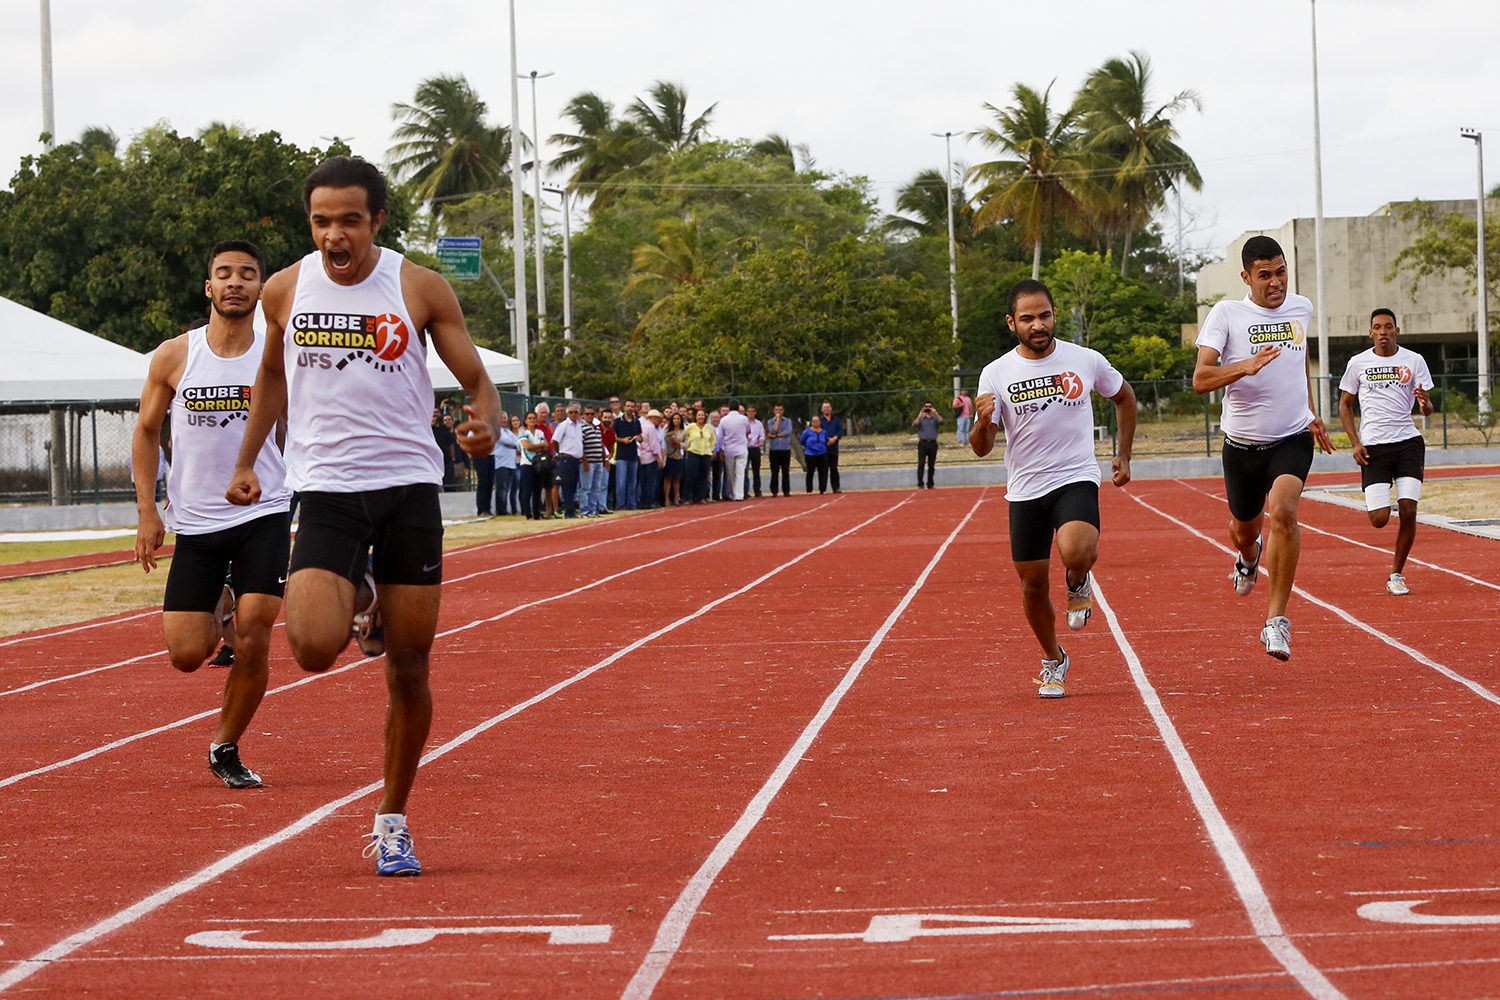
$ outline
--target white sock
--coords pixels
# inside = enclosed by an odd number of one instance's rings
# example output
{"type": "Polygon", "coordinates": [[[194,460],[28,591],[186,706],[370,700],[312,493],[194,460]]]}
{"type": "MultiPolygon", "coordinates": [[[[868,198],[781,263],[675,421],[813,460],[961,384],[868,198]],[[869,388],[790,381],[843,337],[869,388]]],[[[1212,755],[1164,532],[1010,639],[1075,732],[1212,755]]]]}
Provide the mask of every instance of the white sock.
{"type": "Polygon", "coordinates": [[[211,754],[218,751],[224,744],[210,742],[210,748],[211,754]]]}
{"type": "Polygon", "coordinates": [[[402,830],[407,827],[407,818],[405,814],[377,814],[375,818],[374,833],[382,835],[402,830]]]}

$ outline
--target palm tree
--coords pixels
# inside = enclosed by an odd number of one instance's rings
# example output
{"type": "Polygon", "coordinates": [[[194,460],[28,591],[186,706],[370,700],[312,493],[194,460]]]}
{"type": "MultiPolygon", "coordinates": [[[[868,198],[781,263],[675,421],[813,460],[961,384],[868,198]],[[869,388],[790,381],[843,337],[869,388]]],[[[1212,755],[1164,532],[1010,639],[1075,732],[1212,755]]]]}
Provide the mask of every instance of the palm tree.
{"type": "Polygon", "coordinates": [[[574,168],[567,187],[572,191],[592,194],[591,212],[610,205],[622,192],[633,170],[661,149],[645,135],[634,121],[615,119],[612,104],[594,92],[585,92],[573,97],[562,113],[574,122],[576,133],[560,133],[552,136],[551,141],[566,148],[551,159],[552,167],[559,169],[574,168]]]}
{"type": "Polygon", "coordinates": [[[104,126],[91,126],[84,129],[77,143],[83,154],[96,158],[102,155],[107,158],[115,158],[118,151],[118,136],[111,128],[104,126]]]}
{"type": "Polygon", "coordinates": [[[638,97],[626,111],[626,116],[640,127],[647,137],[660,144],[663,149],[673,151],[695,144],[703,137],[712,114],[718,104],[711,105],[696,118],[688,121],[686,87],[664,81],[657,81],[647,92],[650,102],[638,97]]]}
{"type": "Polygon", "coordinates": [[[1033,278],[1040,276],[1043,237],[1057,223],[1079,229],[1088,222],[1087,204],[1096,198],[1092,175],[1099,158],[1083,148],[1078,132],[1075,109],[1055,113],[1050,103],[1050,88],[1040,93],[1022,83],[1014,85],[1015,104],[1002,110],[988,104],[984,105],[996,117],[996,125],[978,130],[969,135],[1008,156],[973,167],[968,177],[986,182],[974,198],[981,204],[972,219],[975,233],[992,224],[1011,220],[1033,245],[1033,278]]]}
{"type": "Polygon", "coordinates": [[[1090,74],[1074,104],[1090,150],[1107,157],[1115,167],[1108,190],[1113,222],[1125,230],[1120,275],[1126,276],[1133,232],[1145,226],[1164,202],[1166,191],[1183,182],[1200,191],[1203,179],[1191,157],[1177,145],[1178,132],[1170,116],[1188,108],[1201,109],[1201,101],[1193,90],[1183,90],[1161,105],[1152,108],[1150,60],[1145,54],[1131,51],[1129,59],[1112,59],[1090,74]]]}
{"type": "Polygon", "coordinates": [[[703,246],[695,212],[685,219],[669,218],[657,223],[658,240],[655,244],[643,243],[635,247],[632,253],[633,274],[621,292],[622,296],[639,290],[654,297],[653,303],[641,317],[635,329],[632,340],[638,339],[644,329],[684,286],[700,284],[715,272],[720,261],[734,241],[712,252],[703,246]]]}
{"type": "Polygon", "coordinates": [[[802,171],[810,170],[815,162],[806,143],[793,144],[790,139],[778,133],[770,133],[767,137],[753,144],[750,149],[756,153],[775,159],[783,159],[795,171],[799,169],[798,163],[800,158],[802,171]]]}
{"type": "Polygon", "coordinates": [[[431,203],[434,216],[440,213],[442,201],[499,188],[507,184],[507,166],[511,150],[511,130],[502,126],[489,126],[486,122],[487,107],[463,76],[439,76],[423,81],[418,87],[412,104],[393,104],[392,117],[400,123],[392,135],[397,141],[388,151],[390,169],[397,180],[413,183],[417,199],[431,203]]]}
{"type": "MultiPolygon", "coordinates": [[[[947,237],[948,194],[941,169],[922,170],[910,183],[898,188],[896,204],[899,214],[888,215],[882,225],[886,232],[947,237]]],[[[973,206],[960,181],[953,184],[954,240],[961,245],[968,245],[973,235],[973,206]]]]}

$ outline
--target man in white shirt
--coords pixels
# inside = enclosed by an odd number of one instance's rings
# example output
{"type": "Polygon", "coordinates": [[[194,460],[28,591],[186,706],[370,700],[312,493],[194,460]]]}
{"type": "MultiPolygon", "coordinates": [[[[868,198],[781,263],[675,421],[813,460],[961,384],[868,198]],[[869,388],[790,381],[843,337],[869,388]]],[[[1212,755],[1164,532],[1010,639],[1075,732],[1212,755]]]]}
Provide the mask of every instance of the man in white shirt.
{"type": "Polygon", "coordinates": [[[1195,343],[1199,349],[1192,387],[1199,395],[1223,388],[1221,426],[1224,436],[1222,462],[1231,521],[1230,538],[1238,554],[1230,578],[1237,593],[1245,597],[1254,589],[1263,549],[1270,578],[1268,615],[1260,636],[1268,654],[1282,662],[1290,659],[1290,621],[1285,615],[1300,552],[1298,501],[1312,462],[1314,441],[1328,454],[1334,450],[1322,420],[1314,413],[1306,340],[1314,315],[1309,299],[1288,291],[1288,270],[1282,247],[1267,235],[1249,238],[1242,250],[1242,279],[1251,289],[1244,300],[1222,300],[1212,308],[1195,343]],[[1262,543],[1262,525],[1269,520],[1269,536],[1262,543]]]}
{"type": "Polygon", "coordinates": [[[1414,540],[1425,465],[1425,442],[1410,416],[1415,403],[1425,417],[1434,411],[1428,392],[1434,384],[1424,357],[1396,344],[1400,331],[1393,311],[1379,307],[1372,312],[1370,334],[1375,346],[1351,358],[1341,381],[1340,416],[1360,468],[1369,518],[1374,527],[1383,528],[1390,520],[1390,500],[1393,484],[1398,497],[1399,521],[1392,571],[1387,581],[1387,593],[1402,597],[1410,593],[1402,572],[1414,540]],[[1356,429],[1353,407],[1358,398],[1362,420],[1356,429]]]}
{"type": "Polygon", "coordinates": [[[731,400],[728,406],[724,408],[718,425],[719,445],[724,458],[725,472],[725,493],[735,501],[743,501],[745,497],[745,474],[748,460],[750,423],[748,417],[740,411],[738,400],[731,400]]]}
{"type": "Polygon", "coordinates": [[[1136,418],[1135,392],[1099,352],[1054,339],[1055,307],[1048,286],[1031,278],[1017,283],[1010,292],[1006,323],[1018,337],[1018,347],[984,367],[969,444],[979,458],[991,453],[1001,423],[1006,433],[1005,459],[1012,559],[1022,583],[1024,613],[1044,653],[1038,693],[1043,698],[1063,698],[1071,660],[1056,640],[1056,615],[1049,593],[1049,566],[1054,533],[1066,576],[1068,626],[1075,631],[1085,627],[1092,613],[1092,567],[1098,558],[1100,470],[1095,456],[1091,391],[1114,401],[1119,430],[1112,480],[1118,488],[1128,484],[1136,418]]]}
{"type": "Polygon", "coordinates": [[[578,515],[577,493],[580,480],[584,455],[584,449],[580,402],[571,401],[567,404],[566,417],[554,429],[552,443],[557,456],[557,469],[559,474],[561,490],[561,503],[566,519],[575,519],[578,515]]]}

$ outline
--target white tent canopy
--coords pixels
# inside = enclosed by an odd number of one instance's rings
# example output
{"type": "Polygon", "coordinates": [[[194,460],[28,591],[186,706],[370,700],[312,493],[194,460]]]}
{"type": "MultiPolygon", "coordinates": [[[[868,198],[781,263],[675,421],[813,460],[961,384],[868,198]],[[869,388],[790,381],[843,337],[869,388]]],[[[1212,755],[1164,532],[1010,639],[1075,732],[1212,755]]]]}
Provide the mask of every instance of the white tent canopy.
{"type": "MultiPolygon", "coordinates": [[[[522,367],[520,361],[513,357],[476,345],[481,362],[488,374],[490,382],[501,385],[518,383],[522,381],[522,367]]],[[[457,390],[462,388],[460,382],[449,370],[435,351],[428,347],[427,366],[434,392],[457,390]]]]}
{"type": "Polygon", "coordinates": [[[4,298],[0,298],[0,402],[36,402],[82,400],[123,400],[139,398],[149,366],[148,357],[4,298]]]}

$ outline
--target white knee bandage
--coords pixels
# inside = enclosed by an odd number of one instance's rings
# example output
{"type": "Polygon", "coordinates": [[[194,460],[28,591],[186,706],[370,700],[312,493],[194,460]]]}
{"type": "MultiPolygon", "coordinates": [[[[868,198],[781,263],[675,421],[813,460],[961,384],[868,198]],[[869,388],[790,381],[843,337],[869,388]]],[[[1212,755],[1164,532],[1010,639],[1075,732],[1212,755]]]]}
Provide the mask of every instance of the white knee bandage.
{"type": "Polygon", "coordinates": [[[1391,492],[1391,485],[1387,483],[1377,483],[1364,488],[1364,493],[1368,511],[1372,512],[1382,509],[1389,509],[1391,492]]]}
{"type": "Polygon", "coordinates": [[[1395,481],[1395,488],[1398,499],[1416,501],[1420,500],[1422,489],[1422,480],[1411,477],[1397,477],[1395,481]]]}

